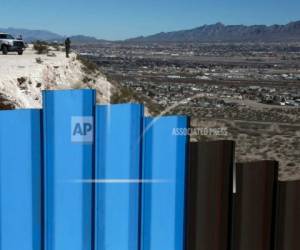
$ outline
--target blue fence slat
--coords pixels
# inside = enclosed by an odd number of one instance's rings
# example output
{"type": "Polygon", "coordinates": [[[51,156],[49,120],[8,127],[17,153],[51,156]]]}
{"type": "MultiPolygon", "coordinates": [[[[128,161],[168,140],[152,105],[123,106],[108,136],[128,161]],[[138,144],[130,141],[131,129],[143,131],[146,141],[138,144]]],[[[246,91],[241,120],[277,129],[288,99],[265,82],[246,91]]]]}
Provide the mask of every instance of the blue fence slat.
{"type": "Polygon", "coordinates": [[[144,184],[142,186],[142,207],[141,250],[155,250],[159,249],[170,250],[183,250],[185,242],[185,215],[185,192],[187,147],[188,137],[184,134],[182,130],[188,127],[188,118],[181,116],[169,116],[171,117],[149,118],[145,118],[143,150],[143,167],[142,172],[144,184]]]}
{"type": "Polygon", "coordinates": [[[143,106],[136,104],[119,104],[115,105],[105,105],[97,106],[96,111],[96,175],[97,179],[96,184],[96,250],[137,250],[139,241],[139,182],[141,161],[140,157],[141,149],[141,136],[143,112],[143,106]]]}
{"type": "Polygon", "coordinates": [[[43,92],[44,114],[44,141],[45,175],[45,250],[64,250],[68,249],[77,250],[92,250],[93,193],[92,184],[88,181],[93,178],[93,162],[94,152],[93,142],[94,138],[93,133],[93,128],[95,97],[95,91],[91,90],[63,90],[59,91],[47,91],[43,92]]]}
{"type": "Polygon", "coordinates": [[[0,111],[0,250],[41,250],[41,160],[41,133],[40,110],[16,110],[12,111],[0,111]]]}

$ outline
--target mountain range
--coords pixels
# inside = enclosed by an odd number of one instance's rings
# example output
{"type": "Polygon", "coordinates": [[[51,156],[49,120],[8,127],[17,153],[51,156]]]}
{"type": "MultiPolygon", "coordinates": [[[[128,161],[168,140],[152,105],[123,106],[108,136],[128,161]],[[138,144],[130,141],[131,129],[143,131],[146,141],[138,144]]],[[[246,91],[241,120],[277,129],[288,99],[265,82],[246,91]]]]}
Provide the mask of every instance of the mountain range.
{"type": "MultiPolygon", "coordinates": [[[[44,30],[33,30],[27,29],[7,28],[0,28],[0,32],[7,33],[8,33],[16,37],[18,37],[21,35],[26,42],[30,42],[38,40],[45,41],[54,41],[61,42],[65,40],[66,36],[61,35],[50,31],[44,30]]],[[[81,35],[76,35],[74,36],[70,36],[71,39],[73,43],[97,43],[104,40],[100,40],[94,37],[81,35]]]]}
{"type": "MultiPolygon", "coordinates": [[[[294,21],[296,22],[291,22],[285,25],[272,25],[268,26],[264,25],[253,25],[249,26],[243,25],[225,25],[221,23],[218,23],[210,25],[204,25],[193,29],[168,32],[163,32],[148,36],[142,36],[125,40],[123,42],[204,42],[291,42],[295,41],[300,42],[300,21],[294,21]]],[[[58,41],[62,41],[67,37],[45,30],[34,30],[10,28],[0,28],[0,32],[10,33],[15,36],[23,35],[24,40],[29,42],[35,40],[58,41]]],[[[97,43],[105,41],[95,38],[95,37],[80,35],[70,37],[74,43],[97,43]]]]}
{"type": "Polygon", "coordinates": [[[163,32],[156,34],[144,37],[139,37],[126,40],[132,42],[279,42],[296,41],[300,41],[300,21],[295,22],[291,22],[285,25],[273,25],[269,26],[263,25],[253,25],[249,26],[241,25],[225,25],[221,23],[217,23],[212,25],[205,25],[193,29],[177,31],[173,32],[163,32]]]}

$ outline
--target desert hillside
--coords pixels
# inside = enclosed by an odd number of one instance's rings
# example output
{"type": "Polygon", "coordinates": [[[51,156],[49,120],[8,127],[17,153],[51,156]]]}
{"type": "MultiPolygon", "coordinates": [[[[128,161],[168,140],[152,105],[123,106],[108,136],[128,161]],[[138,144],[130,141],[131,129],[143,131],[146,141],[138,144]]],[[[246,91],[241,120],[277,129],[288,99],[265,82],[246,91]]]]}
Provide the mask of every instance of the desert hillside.
{"type": "Polygon", "coordinates": [[[50,47],[48,52],[44,54],[38,54],[31,45],[25,51],[22,57],[13,52],[5,56],[0,53],[0,109],[13,108],[37,108],[41,107],[41,91],[47,89],[64,89],[87,88],[93,88],[97,90],[97,101],[103,103],[107,103],[116,89],[116,87],[107,80],[105,76],[98,71],[95,66],[79,57],[74,53],[71,54],[70,58],[66,58],[64,52],[59,49],[50,47]]]}

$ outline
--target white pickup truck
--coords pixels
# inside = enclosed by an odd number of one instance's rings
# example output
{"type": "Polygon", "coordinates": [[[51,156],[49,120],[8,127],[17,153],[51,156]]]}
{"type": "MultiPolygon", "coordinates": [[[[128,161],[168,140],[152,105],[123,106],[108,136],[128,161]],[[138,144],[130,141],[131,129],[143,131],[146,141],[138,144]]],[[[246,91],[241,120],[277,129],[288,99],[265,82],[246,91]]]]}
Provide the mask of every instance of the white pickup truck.
{"type": "Polygon", "coordinates": [[[8,52],[16,52],[20,55],[22,55],[24,50],[25,50],[25,44],[22,39],[15,39],[12,35],[5,33],[0,33],[0,52],[1,50],[4,55],[7,55],[8,52]]]}

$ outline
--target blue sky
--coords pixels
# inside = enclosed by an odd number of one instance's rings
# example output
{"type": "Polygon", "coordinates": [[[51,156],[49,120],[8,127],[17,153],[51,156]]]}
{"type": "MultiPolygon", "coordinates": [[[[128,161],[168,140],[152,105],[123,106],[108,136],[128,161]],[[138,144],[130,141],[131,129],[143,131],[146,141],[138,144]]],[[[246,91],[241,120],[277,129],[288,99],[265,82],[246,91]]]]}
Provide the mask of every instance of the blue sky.
{"type": "Polygon", "coordinates": [[[0,21],[0,26],[4,28],[9,27],[36,29],[46,29],[60,34],[67,35],[81,34],[94,36],[98,38],[109,39],[121,39],[143,35],[147,35],[163,31],[169,31],[192,28],[205,24],[212,24],[220,21],[226,24],[284,24],[291,21],[300,20],[300,0],[125,0],[26,0],[22,1],[18,0],[1,0],[0,21]]]}

